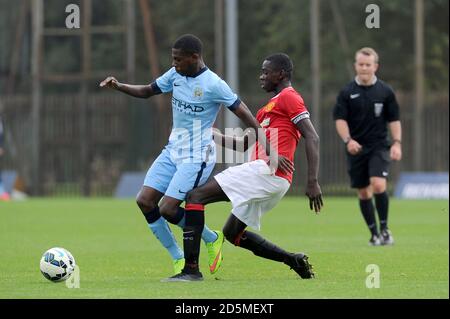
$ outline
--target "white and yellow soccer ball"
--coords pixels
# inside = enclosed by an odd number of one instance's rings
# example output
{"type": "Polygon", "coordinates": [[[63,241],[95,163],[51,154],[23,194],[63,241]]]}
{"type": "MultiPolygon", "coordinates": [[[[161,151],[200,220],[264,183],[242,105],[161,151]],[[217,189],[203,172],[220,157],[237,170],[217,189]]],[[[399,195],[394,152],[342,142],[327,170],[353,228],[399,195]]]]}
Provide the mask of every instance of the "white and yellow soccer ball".
{"type": "Polygon", "coordinates": [[[44,253],[40,261],[40,270],[44,277],[53,282],[59,282],[64,281],[69,278],[75,269],[75,260],[71,253],[67,250],[59,247],[51,248],[44,253]]]}

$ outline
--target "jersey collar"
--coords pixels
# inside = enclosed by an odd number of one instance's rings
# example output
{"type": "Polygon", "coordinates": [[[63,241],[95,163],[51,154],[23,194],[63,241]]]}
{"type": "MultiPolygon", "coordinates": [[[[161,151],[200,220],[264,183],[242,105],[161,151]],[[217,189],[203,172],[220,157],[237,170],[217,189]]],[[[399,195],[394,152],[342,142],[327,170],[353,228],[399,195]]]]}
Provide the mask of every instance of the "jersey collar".
{"type": "Polygon", "coordinates": [[[291,85],[287,87],[282,89],[280,92],[273,97],[271,98],[273,99],[278,97],[284,90],[292,88],[292,86],[291,85]]]}
{"type": "Polygon", "coordinates": [[[187,76],[190,77],[194,78],[196,77],[208,70],[208,67],[204,66],[206,67],[201,68],[197,73],[191,76],[187,76]]]}
{"type": "MultiPolygon", "coordinates": [[[[364,86],[359,80],[358,82],[358,77],[356,76],[354,80],[355,80],[356,84],[360,86],[364,86]]],[[[374,85],[377,81],[377,77],[375,76],[374,75],[372,83],[369,85],[374,85]]]]}

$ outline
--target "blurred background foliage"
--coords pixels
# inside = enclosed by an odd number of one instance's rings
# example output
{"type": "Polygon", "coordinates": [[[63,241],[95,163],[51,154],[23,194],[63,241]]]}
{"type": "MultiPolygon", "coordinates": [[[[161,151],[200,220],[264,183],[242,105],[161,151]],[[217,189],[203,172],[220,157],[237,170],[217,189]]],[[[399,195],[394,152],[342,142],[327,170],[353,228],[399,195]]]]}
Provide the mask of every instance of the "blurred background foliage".
{"type": "MultiPolygon", "coordinates": [[[[81,32],[67,36],[43,36],[42,74],[80,74],[83,68],[83,40],[80,35],[84,26],[83,5],[90,2],[92,11],[91,27],[127,26],[126,1],[133,1],[135,10],[134,25],[135,50],[131,56],[135,64],[134,78],[127,77],[127,35],[123,32],[90,34],[90,62],[92,74],[88,80],[42,82],[42,121],[40,169],[44,194],[111,194],[122,172],[128,170],[145,171],[167,141],[171,125],[170,101],[166,98],[160,108],[156,99],[145,100],[132,98],[116,92],[99,89],[98,83],[108,75],[115,75],[119,81],[145,84],[154,81],[149,60],[149,52],[143,20],[145,16],[141,6],[144,1],[150,8],[158,75],[171,67],[171,46],[175,39],[186,32],[200,36],[204,44],[204,59],[208,67],[226,79],[224,72],[226,64],[225,33],[216,39],[216,0],[44,0],[44,28],[65,28],[66,5],[77,4],[81,12],[81,32]],[[223,43],[223,63],[217,60],[216,44],[220,37],[223,43]]],[[[420,154],[434,153],[434,157],[424,156],[420,169],[427,171],[448,171],[449,0],[424,0],[424,69],[425,81],[424,114],[418,116],[415,112],[415,0],[320,0],[320,101],[321,173],[323,189],[330,194],[346,194],[350,193],[345,168],[345,157],[331,118],[331,108],[340,89],[353,78],[354,51],[364,46],[372,46],[380,54],[380,67],[377,75],[391,85],[397,93],[401,108],[404,133],[404,161],[393,166],[392,180],[396,179],[402,170],[419,170],[413,160],[419,148],[420,154]],[[380,9],[380,28],[368,29],[365,24],[368,4],[377,4],[380,9]],[[421,131],[425,144],[417,148],[415,131],[421,131]],[[416,118],[423,122],[423,130],[416,130],[416,118]]],[[[238,51],[239,95],[254,112],[266,102],[268,95],[260,88],[258,79],[263,58],[274,52],[286,52],[294,62],[293,86],[302,94],[308,107],[312,106],[311,7],[312,0],[238,0],[238,51]]],[[[37,0],[0,0],[0,113],[4,113],[8,152],[0,164],[5,168],[16,169],[29,180],[32,170],[30,129],[33,125],[32,111],[32,11],[22,10],[37,0]]],[[[301,194],[306,172],[301,142],[296,157],[297,172],[291,192],[301,194]]],[[[222,111],[215,124],[220,128],[223,121],[222,111]]],[[[311,107],[313,117],[316,109],[311,107]]]]}
{"type": "MultiPolygon", "coordinates": [[[[381,7],[380,29],[367,29],[364,24],[367,16],[365,9],[369,2],[357,0],[321,0],[321,25],[320,29],[321,67],[322,86],[326,89],[334,90],[342,86],[350,77],[344,61],[353,61],[353,52],[363,46],[372,46],[380,53],[379,76],[389,82],[396,89],[408,91],[413,89],[414,83],[414,26],[414,0],[399,0],[369,1],[381,7]],[[342,18],[350,52],[346,53],[340,42],[335,20],[331,8],[331,1],[337,2],[342,18]]],[[[305,91],[310,91],[310,0],[249,0],[238,1],[239,47],[239,65],[240,91],[244,94],[261,94],[257,79],[263,58],[273,52],[285,52],[290,55],[295,64],[294,82],[305,91]]],[[[149,1],[157,45],[159,66],[161,73],[171,66],[170,48],[173,42],[180,34],[189,33],[197,34],[205,44],[204,58],[210,68],[215,69],[214,52],[214,0],[184,0],[156,1],[149,1]]],[[[445,90],[448,86],[449,46],[448,31],[449,23],[448,14],[449,0],[425,0],[425,59],[426,89],[434,91],[445,90]]],[[[48,53],[45,58],[45,70],[73,72],[80,69],[80,40],[76,37],[48,37],[44,43],[48,53]]],[[[20,11],[21,1],[0,0],[0,78],[3,82],[8,75],[15,32],[14,26],[20,11]]],[[[92,37],[92,67],[97,70],[123,68],[125,51],[122,35],[98,35],[92,37]]],[[[115,25],[124,23],[124,4],[122,0],[93,0],[93,25],[115,25]]],[[[136,10],[136,82],[145,83],[151,81],[141,15],[138,4],[136,10]]],[[[66,16],[65,7],[71,3],[82,5],[79,0],[45,0],[45,27],[63,27],[66,16]]],[[[21,54],[19,86],[25,93],[29,88],[30,63],[29,59],[30,33],[26,32],[21,54]]],[[[0,84],[0,94],[5,86],[0,84]]],[[[27,28],[29,32],[31,27],[29,22],[27,28]]]]}

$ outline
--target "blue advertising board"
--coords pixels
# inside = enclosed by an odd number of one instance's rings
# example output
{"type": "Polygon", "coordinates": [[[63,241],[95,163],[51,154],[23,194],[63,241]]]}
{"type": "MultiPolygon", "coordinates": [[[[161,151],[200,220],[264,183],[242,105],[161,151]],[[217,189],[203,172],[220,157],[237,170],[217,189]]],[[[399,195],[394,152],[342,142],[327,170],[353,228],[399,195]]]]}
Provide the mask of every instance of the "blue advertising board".
{"type": "Polygon", "coordinates": [[[398,198],[417,199],[449,199],[449,176],[448,172],[405,172],[401,174],[396,186],[394,195],[398,198]]]}

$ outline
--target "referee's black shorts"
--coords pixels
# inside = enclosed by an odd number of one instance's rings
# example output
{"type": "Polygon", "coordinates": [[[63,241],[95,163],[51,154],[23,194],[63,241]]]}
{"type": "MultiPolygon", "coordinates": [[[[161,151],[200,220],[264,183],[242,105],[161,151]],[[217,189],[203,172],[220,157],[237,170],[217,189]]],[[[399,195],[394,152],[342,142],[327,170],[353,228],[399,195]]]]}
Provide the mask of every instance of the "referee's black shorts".
{"type": "Polygon", "coordinates": [[[378,146],[369,148],[363,146],[362,151],[356,155],[352,155],[347,152],[348,172],[350,176],[352,188],[364,188],[370,185],[370,177],[378,177],[387,178],[389,174],[389,166],[391,161],[390,156],[390,151],[389,146],[380,145],[382,146],[378,146]]]}

